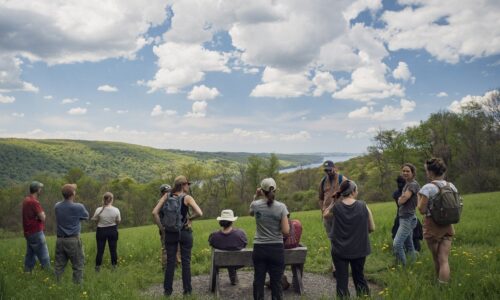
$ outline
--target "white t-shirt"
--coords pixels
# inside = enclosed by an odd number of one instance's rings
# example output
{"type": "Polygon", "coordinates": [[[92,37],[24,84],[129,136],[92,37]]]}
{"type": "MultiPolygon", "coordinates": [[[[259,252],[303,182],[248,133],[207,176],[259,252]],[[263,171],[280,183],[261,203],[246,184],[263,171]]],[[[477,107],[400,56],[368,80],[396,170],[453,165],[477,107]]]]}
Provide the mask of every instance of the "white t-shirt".
{"type": "Polygon", "coordinates": [[[104,207],[104,211],[100,213],[103,208],[102,206],[97,208],[91,220],[98,221],[97,227],[107,227],[117,225],[117,221],[121,221],[121,217],[119,209],[113,206],[108,206],[104,207]]]}
{"type": "MultiPolygon", "coordinates": [[[[418,193],[422,195],[427,197],[429,200],[427,207],[427,216],[430,216],[429,205],[433,198],[439,193],[439,189],[435,184],[431,183],[427,183],[422,187],[418,193]]],[[[457,192],[457,188],[450,182],[448,182],[444,180],[434,180],[435,183],[442,187],[449,183],[452,189],[456,192],[457,192]]]]}

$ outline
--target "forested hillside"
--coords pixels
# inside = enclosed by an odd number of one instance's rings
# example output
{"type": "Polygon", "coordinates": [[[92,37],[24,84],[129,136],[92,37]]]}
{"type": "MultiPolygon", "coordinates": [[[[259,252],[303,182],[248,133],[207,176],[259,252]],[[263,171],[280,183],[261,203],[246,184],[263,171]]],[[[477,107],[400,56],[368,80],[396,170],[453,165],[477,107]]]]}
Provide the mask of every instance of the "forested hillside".
{"type": "MultiPolygon", "coordinates": [[[[131,144],[112,142],[60,140],[0,139],[0,188],[30,180],[35,175],[42,173],[54,176],[63,176],[71,169],[78,168],[87,175],[95,179],[102,180],[127,177],[139,182],[146,182],[159,177],[170,169],[201,160],[205,164],[213,166],[219,162],[224,162],[236,168],[237,163],[246,163],[250,153],[206,152],[171,150],[165,150],[131,144]]],[[[318,155],[300,155],[278,154],[281,167],[305,164],[321,161],[322,157],[318,155]]],[[[269,156],[269,154],[256,154],[261,157],[269,156]]]]}

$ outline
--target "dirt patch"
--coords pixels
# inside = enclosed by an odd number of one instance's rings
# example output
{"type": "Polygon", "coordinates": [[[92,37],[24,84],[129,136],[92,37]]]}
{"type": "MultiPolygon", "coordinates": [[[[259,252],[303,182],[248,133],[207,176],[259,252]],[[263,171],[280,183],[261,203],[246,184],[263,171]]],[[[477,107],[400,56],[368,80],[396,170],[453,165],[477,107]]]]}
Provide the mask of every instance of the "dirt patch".
{"type": "MultiPolygon", "coordinates": [[[[332,277],[321,274],[304,273],[303,282],[305,292],[302,298],[294,292],[292,287],[283,292],[285,299],[331,299],[336,292],[336,282],[332,277]]],[[[253,271],[238,271],[239,284],[235,286],[230,285],[229,279],[226,272],[221,269],[220,280],[220,299],[253,299],[253,289],[252,285],[253,281],[253,271]]],[[[192,276],[193,297],[204,299],[216,298],[209,290],[209,275],[192,276]]],[[[159,297],[163,295],[163,285],[155,285],[145,291],[146,296],[159,297]]],[[[179,279],[174,282],[174,295],[182,295],[182,283],[179,279]]],[[[372,296],[377,294],[382,288],[369,282],[372,296]]],[[[351,277],[349,283],[349,289],[352,296],[356,295],[351,277]]],[[[271,289],[265,288],[266,299],[271,299],[271,289]]],[[[292,276],[291,272],[287,270],[285,273],[290,283],[292,276]]]]}

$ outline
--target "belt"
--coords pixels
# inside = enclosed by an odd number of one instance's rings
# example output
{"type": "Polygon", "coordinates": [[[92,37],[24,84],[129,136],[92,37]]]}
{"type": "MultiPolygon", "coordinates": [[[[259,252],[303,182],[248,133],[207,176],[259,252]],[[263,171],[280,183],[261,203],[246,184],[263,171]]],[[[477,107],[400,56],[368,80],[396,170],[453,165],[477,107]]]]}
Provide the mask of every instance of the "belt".
{"type": "Polygon", "coordinates": [[[74,234],[76,235],[57,235],[57,238],[70,238],[79,237],[79,234],[74,234]]]}

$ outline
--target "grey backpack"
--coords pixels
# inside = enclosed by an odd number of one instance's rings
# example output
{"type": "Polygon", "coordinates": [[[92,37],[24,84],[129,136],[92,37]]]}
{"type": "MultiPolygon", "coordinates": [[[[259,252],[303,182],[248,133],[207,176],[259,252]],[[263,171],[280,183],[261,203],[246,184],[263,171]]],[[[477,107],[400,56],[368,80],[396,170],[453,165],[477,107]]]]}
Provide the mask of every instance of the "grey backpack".
{"type": "Polygon", "coordinates": [[[164,204],[162,208],[160,216],[161,216],[161,222],[164,227],[166,232],[180,232],[184,226],[184,224],[181,212],[182,202],[184,199],[185,195],[179,195],[169,194],[169,195],[164,204]]]}
{"type": "Polygon", "coordinates": [[[462,198],[457,191],[454,190],[448,182],[443,186],[441,186],[434,182],[432,182],[439,190],[438,194],[436,194],[430,202],[430,206],[429,207],[432,218],[436,224],[440,225],[444,225],[455,224],[459,222],[462,210],[463,205],[462,198]]]}

